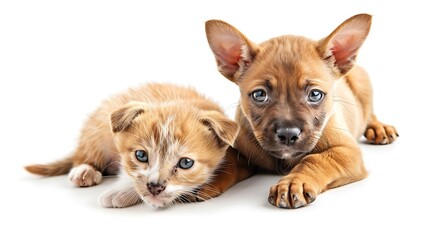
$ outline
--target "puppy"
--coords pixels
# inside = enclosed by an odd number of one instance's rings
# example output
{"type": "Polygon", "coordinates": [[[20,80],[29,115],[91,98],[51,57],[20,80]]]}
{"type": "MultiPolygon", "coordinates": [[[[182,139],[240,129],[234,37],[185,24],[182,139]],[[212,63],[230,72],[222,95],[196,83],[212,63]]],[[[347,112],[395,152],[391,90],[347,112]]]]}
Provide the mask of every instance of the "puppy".
{"type": "Polygon", "coordinates": [[[45,165],[33,165],[25,167],[29,172],[41,175],[51,176],[69,173],[69,180],[77,187],[89,187],[100,183],[103,175],[118,174],[121,165],[122,173],[117,186],[100,197],[101,204],[106,207],[126,207],[142,202],[158,207],[167,206],[177,201],[184,201],[187,195],[191,196],[201,185],[209,183],[214,173],[223,162],[228,146],[232,144],[238,132],[238,127],[236,123],[225,116],[218,105],[191,89],[167,84],[148,84],[136,89],[132,89],[122,94],[105,101],[90,117],[83,128],[78,147],[72,156],[61,161],[45,165]]]}
{"type": "MultiPolygon", "coordinates": [[[[282,208],[298,208],[312,203],[318,194],[326,190],[360,180],[367,176],[357,139],[363,134],[370,144],[390,144],[398,137],[395,128],[379,122],[373,112],[372,103],[372,92],[368,76],[362,68],[355,65],[356,56],[370,29],[372,16],[365,14],[360,14],[350,18],[337,27],[333,32],[323,39],[316,41],[303,37],[287,35],[271,39],[260,44],[253,43],[243,34],[228,23],[218,20],[206,21],[206,32],[209,45],[214,54],[220,73],[239,86],[241,96],[236,118],[240,126],[240,130],[234,146],[253,166],[284,175],[277,184],[271,187],[268,199],[272,205],[282,208]]],[[[219,188],[225,188],[221,182],[219,188]]]]}

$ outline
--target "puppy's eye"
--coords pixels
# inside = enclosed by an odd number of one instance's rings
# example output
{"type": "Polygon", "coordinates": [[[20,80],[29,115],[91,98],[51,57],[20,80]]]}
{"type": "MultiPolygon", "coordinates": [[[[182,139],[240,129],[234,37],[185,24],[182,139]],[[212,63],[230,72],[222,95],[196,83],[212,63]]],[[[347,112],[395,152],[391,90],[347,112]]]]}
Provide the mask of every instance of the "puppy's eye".
{"type": "Polygon", "coordinates": [[[316,103],[320,102],[323,98],[324,97],[324,93],[322,91],[318,90],[311,90],[308,96],[308,101],[311,103],[316,103]]]}
{"type": "Polygon", "coordinates": [[[253,100],[254,101],[258,103],[262,103],[267,101],[268,100],[268,96],[266,92],[264,90],[260,89],[254,91],[250,94],[253,100]]]}
{"type": "Polygon", "coordinates": [[[194,163],[194,160],[187,158],[181,158],[178,163],[177,166],[180,168],[184,169],[188,169],[192,167],[194,163]]]}
{"type": "Polygon", "coordinates": [[[135,152],[135,156],[138,161],[143,162],[148,162],[148,157],[146,152],[142,150],[138,150],[135,152]]]}

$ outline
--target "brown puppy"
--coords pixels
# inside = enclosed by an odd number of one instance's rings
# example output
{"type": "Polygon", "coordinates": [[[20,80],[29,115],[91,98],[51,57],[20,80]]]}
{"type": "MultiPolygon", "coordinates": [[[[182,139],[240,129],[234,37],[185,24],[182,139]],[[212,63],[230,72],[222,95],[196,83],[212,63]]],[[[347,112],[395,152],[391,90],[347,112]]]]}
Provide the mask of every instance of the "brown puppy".
{"type": "Polygon", "coordinates": [[[139,88],[132,89],[107,100],[93,113],[83,127],[79,144],[73,155],[65,160],[45,165],[33,165],[25,167],[29,172],[41,175],[51,176],[69,173],[69,180],[75,185],[81,187],[88,187],[101,183],[103,175],[117,174],[121,165],[122,172],[118,184],[111,190],[103,194],[100,198],[101,205],[105,207],[127,207],[143,201],[148,204],[157,207],[165,207],[177,201],[184,201],[184,195],[192,195],[201,186],[210,182],[216,170],[224,163],[226,167],[231,164],[223,160],[228,146],[232,144],[238,132],[238,127],[236,123],[225,116],[218,105],[191,89],[168,84],[146,84],[139,88]]]}
{"type": "MultiPolygon", "coordinates": [[[[209,44],[215,56],[219,71],[227,78],[239,86],[241,97],[236,117],[241,129],[234,145],[253,165],[266,170],[277,172],[284,175],[277,184],[271,187],[268,200],[272,205],[283,208],[297,208],[312,203],[318,194],[326,190],[360,180],[367,176],[357,139],[363,134],[371,144],[387,144],[393,142],[398,136],[395,128],[379,122],[373,112],[372,105],[372,92],[368,76],[363,69],[355,65],[356,56],[370,29],[371,15],[361,14],[352,17],[341,24],[328,36],[318,41],[314,41],[307,38],[287,35],[271,39],[260,44],[253,43],[234,27],[220,20],[213,20],[206,22],[206,32],[209,44]]],[[[219,189],[230,187],[220,184],[219,189]]]]}

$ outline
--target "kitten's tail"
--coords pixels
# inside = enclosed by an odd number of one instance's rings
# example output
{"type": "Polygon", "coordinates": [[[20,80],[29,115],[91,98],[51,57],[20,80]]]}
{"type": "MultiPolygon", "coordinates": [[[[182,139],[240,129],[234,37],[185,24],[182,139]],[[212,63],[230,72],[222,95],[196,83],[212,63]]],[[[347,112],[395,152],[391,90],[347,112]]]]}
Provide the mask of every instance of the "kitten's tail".
{"type": "Polygon", "coordinates": [[[67,174],[73,166],[73,159],[70,157],[59,161],[48,164],[38,164],[26,166],[25,167],[26,170],[31,173],[46,176],[54,176],[67,174]]]}

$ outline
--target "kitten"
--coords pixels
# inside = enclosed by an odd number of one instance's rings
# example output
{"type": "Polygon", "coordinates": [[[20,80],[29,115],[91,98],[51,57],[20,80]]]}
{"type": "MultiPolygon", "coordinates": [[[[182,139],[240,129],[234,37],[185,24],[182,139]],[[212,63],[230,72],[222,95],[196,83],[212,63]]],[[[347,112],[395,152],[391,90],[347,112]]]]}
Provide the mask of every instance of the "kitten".
{"type": "Polygon", "coordinates": [[[35,174],[51,176],[69,173],[69,180],[78,187],[89,187],[100,183],[103,175],[111,175],[121,172],[117,186],[100,197],[100,203],[106,207],[126,207],[142,202],[157,207],[162,207],[170,205],[176,201],[183,201],[186,195],[192,195],[200,187],[211,180],[213,174],[223,161],[228,146],[232,144],[238,132],[238,125],[224,115],[220,107],[215,103],[199,94],[195,90],[167,84],[148,84],[139,88],[133,89],[103,102],[101,106],[92,114],[82,130],[79,144],[75,152],[72,156],[61,161],[45,165],[32,165],[25,168],[30,172],[35,174]]]}

